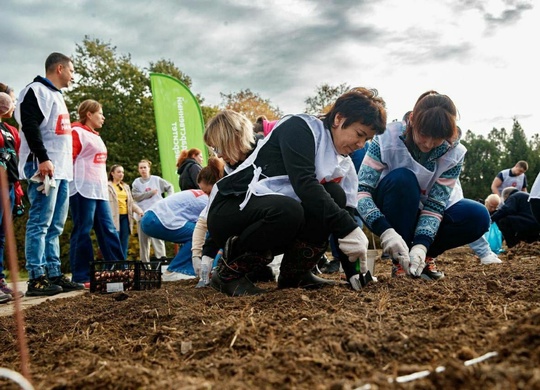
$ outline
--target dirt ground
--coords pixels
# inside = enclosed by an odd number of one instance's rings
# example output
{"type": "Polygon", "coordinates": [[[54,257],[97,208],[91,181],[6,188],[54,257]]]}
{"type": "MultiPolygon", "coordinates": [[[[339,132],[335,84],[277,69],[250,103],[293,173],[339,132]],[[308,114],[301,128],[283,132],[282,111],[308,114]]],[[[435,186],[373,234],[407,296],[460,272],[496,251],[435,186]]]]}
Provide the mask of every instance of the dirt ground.
{"type": "MultiPolygon", "coordinates": [[[[377,281],[358,293],[340,285],[315,291],[295,289],[276,290],[274,282],[261,284],[272,291],[257,297],[229,298],[208,288],[195,289],[196,280],[165,283],[160,290],[107,294],[85,294],[71,298],[51,300],[25,310],[26,330],[30,353],[32,382],[36,389],[394,389],[540,389],[540,243],[520,246],[502,255],[503,265],[482,266],[468,247],[457,248],[439,257],[438,265],[447,275],[439,282],[390,278],[390,263],[378,258],[376,262],[377,281]],[[411,382],[397,383],[395,378],[423,370],[432,371],[428,376],[411,382]],[[466,366],[465,361],[496,351],[496,356],[477,364],[466,366]],[[445,367],[443,372],[435,372],[436,367],[445,367]]],[[[0,320],[0,366],[20,371],[14,318],[3,316],[0,320]]],[[[0,379],[0,389],[17,389],[16,385],[0,379]]]]}

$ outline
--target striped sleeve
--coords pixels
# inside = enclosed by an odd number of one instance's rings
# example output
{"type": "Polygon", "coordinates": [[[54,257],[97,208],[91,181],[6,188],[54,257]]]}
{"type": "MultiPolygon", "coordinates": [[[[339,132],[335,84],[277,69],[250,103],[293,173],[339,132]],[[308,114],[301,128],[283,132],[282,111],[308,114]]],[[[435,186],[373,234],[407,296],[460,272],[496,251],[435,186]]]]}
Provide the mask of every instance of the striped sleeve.
{"type": "Polygon", "coordinates": [[[376,234],[380,235],[391,226],[373,200],[373,195],[381,175],[386,166],[382,161],[380,147],[379,138],[375,137],[371,143],[360,167],[358,176],[359,180],[358,191],[358,198],[357,209],[362,219],[370,230],[376,234]]]}
{"type": "Polygon", "coordinates": [[[419,219],[417,224],[413,241],[413,245],[421,244],[428,248],[432,244],[437,233],[445,211],[446,205],[450,197],[452,191],[459,177],[463,163],[463,158],[459,163],[446,171],[437,179],[430,191],[428,197],[420,214],[419,219]]]}

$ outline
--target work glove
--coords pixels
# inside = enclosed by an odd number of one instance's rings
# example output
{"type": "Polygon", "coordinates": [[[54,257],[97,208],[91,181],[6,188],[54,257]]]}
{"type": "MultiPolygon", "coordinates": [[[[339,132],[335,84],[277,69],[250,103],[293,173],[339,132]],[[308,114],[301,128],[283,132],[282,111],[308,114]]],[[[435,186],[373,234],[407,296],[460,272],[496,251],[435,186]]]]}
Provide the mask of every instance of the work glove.
{"type": "Polygon", "coordinates": [[[200,277],[200,272],[201,268],[202,260],[200,256],[193,256],[192,259],[192,264],[195,274],[200,277]]]}
{"type": "Polygon", "coordinates": [[[39,171],[38,171],[29,179],[32,182],[36,183],[40,183],[42,184],[37,187],[37,191],[41,192],[45,195],[48,196],[49,193],[51,188],[56,188],[56,183],[55,179],[48,177],[50,176],[46,176],[42,179],[39,171]]]}
{"type": "Polygon", "coordinates": [[[392,259],[397,259],[400,257],[406,256],[410,253],[407,245],[403,238],[392,228],[388,228],[390,229],[385,230],[380,237],[383,253],[389,254],[392,259]]]}
{"type": "Polygon", "coordinates": [[[339,248],[348,258],[350,262],[354,262],[358,260],[360,264],[360,270],[362,274],[366,273],[368,269],[367,264],[367,250],[369,242],[366,236],[361,229],[357,227],[345,237],[338,240],[338,244],[339,248]]]}
{"type": "Polygon", "coordinates": [[[203,256],[201,262],[199,271],[197,273],[200,279],[196,286],[196,288],[206,287],[210,282],[210,274],[212,269],[213,261],[214,259],[208,256],[203,256]]]}
{"type": "Polygon", "coordinates": [[[409,253],[410,261],[410,270],[409,274],[412,276],[420,276],[425,266],[425,261],[427,252],[427,248],[423,245],[419,244],[412,247],[409,253]]]}

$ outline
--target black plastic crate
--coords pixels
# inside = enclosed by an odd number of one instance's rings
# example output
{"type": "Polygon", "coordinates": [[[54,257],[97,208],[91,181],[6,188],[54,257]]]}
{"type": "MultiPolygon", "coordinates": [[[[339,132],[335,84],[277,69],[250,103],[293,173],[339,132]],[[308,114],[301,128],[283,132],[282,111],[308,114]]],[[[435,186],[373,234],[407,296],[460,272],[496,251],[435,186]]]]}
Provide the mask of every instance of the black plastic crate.
{"type": "Polygon", "coordinates": [[[142,290],[159,289],[161,286],[161,262],[123,261],[95,261],[91,263],[91,273],[90,292],[109,293],[123,291],[142,290]]]}

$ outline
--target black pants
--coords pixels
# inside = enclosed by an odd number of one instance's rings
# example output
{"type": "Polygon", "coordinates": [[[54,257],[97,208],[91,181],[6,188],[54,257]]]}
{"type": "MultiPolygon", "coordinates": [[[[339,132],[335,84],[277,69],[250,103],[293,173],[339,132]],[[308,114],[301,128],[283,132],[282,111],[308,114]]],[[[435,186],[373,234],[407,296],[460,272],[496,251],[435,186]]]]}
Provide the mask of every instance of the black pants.
{"type": "Polygon", "coordinates": [[[505,240],[508,247],[511,248],[518,244],[521,240],[530,243],[538,241],[540,238],[540,225],[534,221],[532,219],[517,215],[510,215],[498,221],[497,224],[505,240]]]}
{"type": "MultiPolygon", "coordinates": [[[[270,250],[275,255],[283,253],[296,240],[318,244],[326,242],[331,232],[319,215],[309,215],[298,201],[288,197],[279,195],[253,196],[241,212],[238,207],[244,200],[244,195],[238,196],[231,195],[225,196],[218,193],[210,208],[207,222],[210,235],[219,247],[223,247],[227,239],[232,236],[238,236],[237,246],[243,250],[261,253],[270,250]]],[[[327,183],[323,186],[340,207],[344,209],[346,202],[346,197],[342,188],[337,183],[327,183]]]]}

